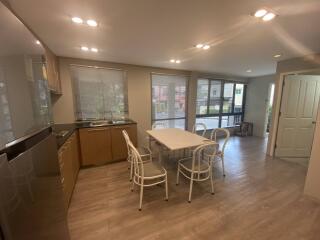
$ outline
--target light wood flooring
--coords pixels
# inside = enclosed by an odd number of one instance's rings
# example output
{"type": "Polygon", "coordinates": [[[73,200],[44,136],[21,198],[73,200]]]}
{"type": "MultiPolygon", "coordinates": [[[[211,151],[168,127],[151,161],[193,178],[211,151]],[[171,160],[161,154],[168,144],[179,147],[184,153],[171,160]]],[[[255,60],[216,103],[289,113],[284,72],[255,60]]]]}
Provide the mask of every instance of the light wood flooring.
{"type": "Polygon", "coordinates": [[[284,240],[294,240],[299,239],[320,240],[320,205],[303,196],[303,189],[307,168],[301,165],[278,159],[273,159],[265,155],[266,143],[263,139],[251,137],[244,138],[234,137],[230,140],[225,156],[226,178],[222,177],[220,165],[214,170],[216,195],[210,195],[210,182],[195,183],[192,204],[187,202],[189,186],[189,182],[181,177],[179,186],[175,186],[176,163],[167,164],[169,181],[169,202],[164,201],[165,192],[163,186],[150,188],[145,191],[142,212],[138,211],[139,195],[138,189],[134,192],[130,191],[129,173],[126,161],[96,168],[81,170],[75,188],[68,215],[71,236],[73,240],[102,239],[106,240],[131,239],[137,240],[144,239],[150,240],[157,239],[184,240],[188,239],[243,240],[265,240],[269,239],[284,240]]]}

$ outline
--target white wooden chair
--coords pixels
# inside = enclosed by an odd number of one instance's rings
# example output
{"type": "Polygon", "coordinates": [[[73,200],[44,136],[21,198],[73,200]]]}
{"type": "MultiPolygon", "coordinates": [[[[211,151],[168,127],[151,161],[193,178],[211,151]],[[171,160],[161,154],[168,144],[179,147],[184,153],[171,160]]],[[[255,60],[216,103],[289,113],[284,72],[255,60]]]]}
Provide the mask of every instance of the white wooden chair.
{"type": "Polygon", "coordinates": [[[204,130],[203,131],[201,135],[203,137],[205,136],[207,129],[206,125],[203,123],[195,123],[193,127],[192,132],[193,133],[197,134],[198,127],[200,127],[200,130],[204,130]]]}
{"type": "Polygon", "coordinates": [[[210,138],[211,141],[213,141],[217,142],[217,138],[221,136],[223,136],[223,139],[222,148],[220,148],[220,144],[219,143],[219,148],[217,152],[216,151],[216,156],[215,161],[217,161],[221,160],[223,173],[223,176],[225,176],[224,156],[224,153],[227,142],[228,143],[230,136],[230,131],[224,128],[217,128],[213,130],[212,130],[210,138]]]}
{"type": "Polygon", "coordinates": [[[178,166],[176,184],[179,185],[179,179],[180,173],[185,177],[190,180],[190,185],[188,202],[191,202],[193,184],[194,180],[198,182],[203,181],[210,179],[211,183],[211,193],[214,194],[213,175],[213,171],[212,167],[216,151],[216,143],[212,142],[208,142],[195,148],[192,153],[192,157],[185,158],[178,160],[178,166]],[[214,150],[209,152],[211,154],[203,154],[207,149],[214,150]]]}
{"type": "MultiPolygon", "coordinates": [[[[130,172],[130,181],[132,181],[133,175],[133,170],[134,166],[131,153],[129,146],[129,144],[128,140],[130,140],[128,133],[127,134],[126,130],[122,130],[122,133],[126,142],[126,143],[128,154],[127,160],[129,164],[130,172]]],[[[143,162],[148,162],[152,161],[152,154],[151,150],[147,147],[138,147],[137,150],[138,151],[140,155],[143,160],[143,162]]]]}
{"type": "Polygon", "coordinates": [[[134,165],[134,172],[132,186],[131,190],[133,191],[134,189],[134,185],[136,185],[140,186],[140,195],[139,210],[141,211],[142,207],[143,193],[144,187],[148,187],[157,185],[163,183],[165,183],[165,200],[168,201],[168,189],[167,172],[164,168],[157,165],[152,162],[146,162],[148,163],[143,162],[139,153],[130,140],[131,139],[127,139],[129,144],[129,147],[134,165]]]}

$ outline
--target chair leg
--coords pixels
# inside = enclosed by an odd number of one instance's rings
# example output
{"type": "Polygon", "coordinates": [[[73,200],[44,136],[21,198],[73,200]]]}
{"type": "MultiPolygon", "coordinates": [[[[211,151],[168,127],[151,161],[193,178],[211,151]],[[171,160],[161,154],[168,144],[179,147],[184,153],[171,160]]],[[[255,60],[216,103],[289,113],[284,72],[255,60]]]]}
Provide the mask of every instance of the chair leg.
{"type": "Polygon", "coordinates": [[[180,165],[178,162],[177,176],[176,181],[176,185],[179,185],[179,177],[180,169],[180,165]]]}
{"type": "Polygon", "coordinates": [[[211,193],[213,196],[215,192],[214,191],[213,175],[213,170],[211,167],[211,170],[209,174],[210,174],[211,188],[211,193]]]}
{"type": "Polygon", "coordinates": [[[134,183],[135,185],[134,180],[132,180],[131,189],[132,193],[134,190],[134,183]]]}
{"type": "Polygon", "coordinates": [[[130,181],[132,181],[133,175],[133,162],[131,158],[130,174],[130,181]]]}
{"type": "Polygon", "coordinates": [[[224,159],[224,158],[223,154],[221,157],[222,162],[221,160],[222,164],[223,174],[224,178],[226,176],[225,173],[224,159]]]}
{"type": "Polygon", "coordinates": [[[165,180],[165,185],[166,199],[164,200],[168,201],[168,182],[167,175],[166,173],[165,180]]]}
{"type": "Polygon", "coordinates": [[[143,188],[144,190],[143,185],[143,181],[142,181],[140,189],[140,196],[139,211],[143,210],[142,209],[142,205],[143,195],[143,188]]]}
{"type": "Polygon", "coordinates": [[[193,186],[193,172],[191,175],[190,185],[189,194],[189,198],[188,202],[191,203],[191,199],[193,186]]]}

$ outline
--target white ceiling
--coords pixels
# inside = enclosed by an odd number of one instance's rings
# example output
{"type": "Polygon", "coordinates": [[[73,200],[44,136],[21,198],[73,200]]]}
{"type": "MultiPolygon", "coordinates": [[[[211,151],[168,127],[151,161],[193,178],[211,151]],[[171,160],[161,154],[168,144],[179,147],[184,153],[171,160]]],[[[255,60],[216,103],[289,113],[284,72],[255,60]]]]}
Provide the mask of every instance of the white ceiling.
{"type": "Polygon", "coordinates": [[[153,66],[219,73],[247,77],[265,75],[275,73],[276,67],[276,61],[304,55],[320,51],[320,0],[237,0],[118,0],[30,0],[26,1],[16,0],[8,0],[14,9],[39,36],[57,55],[89,59],[153,66]],[[280,15],[271,22],[265,23],[249,15],[261,7],[271,8],[280,15]],[[79,16],[85,19],[93,18],[97,20],[99,24],[97,28],[75,25],[70,20],[70,16],[79,16]],[[193,45],[201,42],[213,44],[210,50],[206,51],[195,49],[193,45]],[[99,48],[100,53],[80,52],[80,45],[99,48]],[[178,58],[182,60],[181,65],[173,64],[168,61],[172,58],[178,58]],[[283,55],[280,59],[274,59],[273,55],[279,53],[283,55]],[[252,69],[252,73],[247,73],[246,69],[252,69]]]}

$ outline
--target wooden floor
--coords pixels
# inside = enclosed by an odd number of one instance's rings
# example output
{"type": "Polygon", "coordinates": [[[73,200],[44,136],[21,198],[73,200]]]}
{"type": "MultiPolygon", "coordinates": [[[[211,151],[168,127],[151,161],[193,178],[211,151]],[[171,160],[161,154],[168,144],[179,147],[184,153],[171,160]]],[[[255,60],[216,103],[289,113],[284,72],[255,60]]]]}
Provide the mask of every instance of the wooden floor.
{"type": "Polygon", "coordinates": [[[278,159],[269,158],[265,156],[266,142],[262,139],[252,137],[244,138],[233,137],[230,141],[226,151],[225,163],[227,176],[222,178],[220,165],[214,170],[216,195],[210,195],[210,182],[198,183],[194,185],[193,200],[189,205],[187,201],[189,187],[188,181],[181,178],[180,185],[175,186],[175,164],[169,164],[169,202],[164,201],[164,186],[148,188],[145,192],[142,212],[138,211],[139,194],[137,190],[133,193],[129,190],[130,184],[128,180],[129,173],[126,162],[123,162],[96,168],[81,170],[79,176],[69,210],[69,220],[70,232],[73,240],[128,239],[138,240],[143,239],[163,239],[178,240],[183,239],[248,240],[258,239],[263,240],[271,239],[284,240],[309,239],[320,240],[320,205],[303,196],[303,189],[307,168],[301,165],[278,159]]]}

